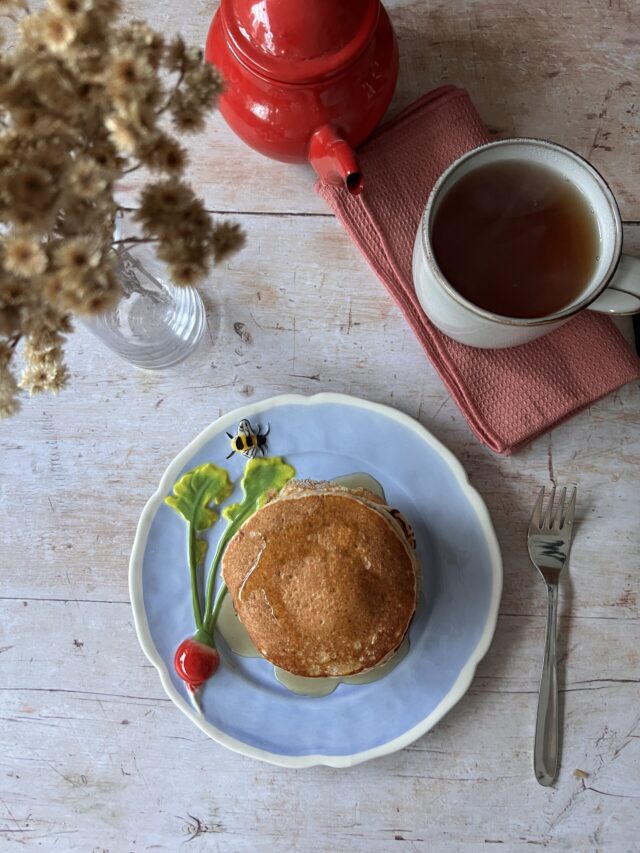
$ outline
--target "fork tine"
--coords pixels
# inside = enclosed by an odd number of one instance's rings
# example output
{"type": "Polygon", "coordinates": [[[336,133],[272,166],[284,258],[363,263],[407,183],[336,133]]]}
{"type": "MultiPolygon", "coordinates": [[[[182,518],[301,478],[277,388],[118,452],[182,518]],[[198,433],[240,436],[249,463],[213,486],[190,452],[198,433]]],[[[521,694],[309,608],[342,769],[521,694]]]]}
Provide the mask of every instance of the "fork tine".
{"type": "Polygon", "coordinates": [[[568,505],[560,526],[561,530],[566,528],[570,531],[572,526],[575,512],[577,497],[577,487],[574,485],[568,505]]]}
{"type": "Polygon", "coordinates": [[[542,526],[542,509],[544,500],[545,490],[544,485],[540,490],[530,521],[530,525],[539,528],[542,526]]]}
{"type": "Polygon", "coordinates": [[[551,527],[554,530],[559,531],[561,528],[563,519],[565,512],[565,504],[567,488],[563,487],[558,501],[556,507],[551,527]]]}
{"type": "Polygon", "coordinates": [[[544,514],[542,526],[544,528],[551,529],[551,525],[553,517],[553,513],[555,494],[556,490],[555,485],[551,490],[550,498],[546,512],[544,514]]]}

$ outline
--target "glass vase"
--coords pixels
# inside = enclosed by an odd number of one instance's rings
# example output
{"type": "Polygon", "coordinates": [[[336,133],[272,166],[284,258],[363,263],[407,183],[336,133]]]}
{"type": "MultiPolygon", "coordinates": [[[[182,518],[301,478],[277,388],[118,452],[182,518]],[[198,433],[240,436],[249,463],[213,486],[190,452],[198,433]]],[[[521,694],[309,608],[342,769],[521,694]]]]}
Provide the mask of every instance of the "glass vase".
{"type": "Polygon", "coordinates": [[[116,252],[115,266],[122,283],[123,296],[114,308],[102,314],[83,318],[83,324],[112,351],[137,367],[151,370],[166,368],[184,359],[194,351],[201,339],[206,325],[205,307],[197,290],[189,286],[176,286],[164,278],[161,272],[154,274],[148,267],[157,265],[147,247],[137,247],[131,250],[121,247],[116,252]]]}

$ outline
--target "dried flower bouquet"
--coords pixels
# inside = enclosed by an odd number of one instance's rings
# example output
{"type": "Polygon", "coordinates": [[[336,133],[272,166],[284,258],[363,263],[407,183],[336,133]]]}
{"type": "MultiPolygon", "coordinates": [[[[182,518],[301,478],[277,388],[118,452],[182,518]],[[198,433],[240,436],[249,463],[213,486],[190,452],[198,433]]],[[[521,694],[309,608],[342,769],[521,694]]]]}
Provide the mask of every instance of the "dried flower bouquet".
{"type": "Polygon", "coordinates": [[[215,67],[203,63],[201,51],[187,47],[179,36],[169,42],[141,21],[122,23],[119,0],[49,0],[44,10],[31,13],[25,0],[0,0],[0,15],[14,27],[13,48],[0,57],[0,417],[12,414],[19,407],[18,390],[57,392],[67,382],[68,372],[63,361],[64,337],[72,330],[70,316],[100,313],[112,307],[122,293],[113,263],[114,219],[123,210],[136,221],[139,236],[121,238],[117,243],[151,242],[175,284],[192,284],[204,279],[212,266],[240,246],[244,238],[236,224],[214,221],[183,177],[188,154],[175,135],[200,132],[223,86],[215,67]],[[140,168],[149,176],[134,207],[119,205],[118,183],[123,177],[140,168]],[[14,366],[18,349],[24,363],[19,380],[14,366]]]}

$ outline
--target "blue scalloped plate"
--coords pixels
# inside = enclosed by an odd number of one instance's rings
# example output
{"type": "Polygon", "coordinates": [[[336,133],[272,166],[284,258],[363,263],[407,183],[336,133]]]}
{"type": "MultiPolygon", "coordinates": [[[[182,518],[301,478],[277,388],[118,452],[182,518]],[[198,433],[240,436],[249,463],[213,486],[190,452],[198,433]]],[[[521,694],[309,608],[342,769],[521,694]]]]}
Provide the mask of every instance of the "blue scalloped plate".
{"type": "MultiPolygon", "coordinates": [[[[238,752],[283,766],[303,767],[318,764],[345,767],[398,750],[427,732],[467,691],[477,664],[487,651],[494,632],[502,584],[502,568],[498,544],[487,509],[455,457],[416,421],[390,408],[343,395],[321,394],[310,397],[289,395],[272,398],[231,412],[210,425],[172,461],[141,515],[130,563],[130,592],[138,638],[149,660],[157,667],[164,689],[177,706],[214,740],[238,752]],[[230,443],[224,432],[233,431],[241,418],[270,426],[269,455],[283,455],[301,478],[327,479],[364,470],[382,483],[388,502],[406,515],[414,529],[423,573],[421,600],[410,630],[410,652],[385,678],[367,685],[340,684],[328,697],[307,697],[294,694],[276,682],[268,661],[238,657],[220,642],[222,663],[216,675],[203,687],[201,716],[191,705],[184,685],[174,673],[172,662],[176,647],[193,629],[186,551],[186,525],[163,501],[177,479],[191,467],[210,461],[227,467],[233,479],[239,481],[246,460],[238,455],[225,462],[230,443]]],[[[212,549],[223,525],[214,525],[209,534],[212,549]]],[[[238,500],[239,486],[228,501],[238,500]]]]}

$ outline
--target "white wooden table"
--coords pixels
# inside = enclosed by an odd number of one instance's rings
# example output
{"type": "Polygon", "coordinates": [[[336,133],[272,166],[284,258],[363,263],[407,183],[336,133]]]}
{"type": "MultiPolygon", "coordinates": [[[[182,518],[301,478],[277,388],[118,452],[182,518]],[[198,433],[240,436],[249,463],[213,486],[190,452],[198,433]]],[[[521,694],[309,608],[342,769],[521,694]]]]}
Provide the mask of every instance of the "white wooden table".
{"type": "MultiPolygon", "coordinates": [[[[637,851],[640,802],[640,564],[639,552],[640,393],[629,385],[510,458],[498,458],[476,441],[397,311],[335,221],[311,191],[311,170],[272,163],[242,147],[216,116],[207,137],[194,142],[192,177],[212,209],[233,213],[248,232],[248,247],[207,282],[208,335],[195,357],[162,374],[137,372],[80,331],[68,346],[74,384],[58,398],[34,398],[13,421],[1,423],[0,526],[0,850],[89,851],[180,850],[271,851],[485,850],[555,849],[637,851]],[[401,753],[347,770],[286,771],[237,756],[209,741],[170,703],[136,641],[128,598],[127,563],[138,515],[171,457],[211,420],[242,403],[286,391],[308,394],[322,390],[345,392],[393,405],[419,419],[461,459],[492,513],[504,556],[505,582],[496,638],[466,697],[432,732],[401,753]],[[523,531],[540,484],[576,479],[580,487],[580,525],[561,593],[560,662],[564,741],[561,775],[554,789],[541,789],[533,779],[531,754],[546,605],[543,585],[526,557],[523,531]]],[[[626,221],[627,251],[640,252],[638,7],[630,0],[596,3],[448,0],[399,0],[388,5],[400,39],[401,71],[394,111],[441,81],[467,85],[489,126],[500,133],[548,136],[587,155],[610,180],[626,221]]],[[[131,10],[168,33],[177,31],[202,44],[213,8],[210,3],[133,0],[131,10]]]]}

